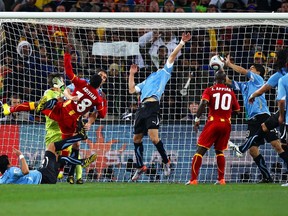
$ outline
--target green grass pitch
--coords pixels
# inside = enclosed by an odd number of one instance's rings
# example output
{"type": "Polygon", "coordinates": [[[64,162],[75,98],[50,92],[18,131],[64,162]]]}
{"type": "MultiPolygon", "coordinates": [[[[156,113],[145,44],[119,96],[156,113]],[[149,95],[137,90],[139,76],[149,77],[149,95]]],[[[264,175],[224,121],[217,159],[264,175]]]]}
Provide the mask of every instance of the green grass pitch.
{"type": "Polygon", "coordinates": [[[69,215],[86,216],[90,215],[107,216],[127,216],[131,215],[140,216],[170,216],[211,215],[228,216],[246,215],[257,216],[274,216],[288,215],[287,205],[288,201],[288,187],[282,187],[278,184],[228,184],[224,186],[209,184],[200,184],[196,186],[186,186],[182,184],[152,183],[86,183],[82,185],[70,185],[67,183],[61,183],[54,185],[0,185],[0,211],[1,215],[14,216],[18,215],[41,216],[58,215],[56,216],[69,215]]]}

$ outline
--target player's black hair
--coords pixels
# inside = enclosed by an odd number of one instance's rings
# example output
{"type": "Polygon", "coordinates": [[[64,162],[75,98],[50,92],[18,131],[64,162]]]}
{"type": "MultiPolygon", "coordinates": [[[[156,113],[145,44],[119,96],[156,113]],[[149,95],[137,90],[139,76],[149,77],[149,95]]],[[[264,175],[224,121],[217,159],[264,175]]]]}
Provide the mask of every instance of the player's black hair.
{"type": "Polygon", "coordinates": [[[216,83],[225,83],[226,79],[226,73],[222,70],[218,70],[215,74],[215,79],[216,83]]]}
{"type": "Polygon", "coordinates": [[[6,155],[1,155],[0,158],[0,171],[3,175],[4,173],[7,169],[9,164],[10,164],[9,161],[8,156],[6,155]]]}
{"type": "Polygon", "coordinates": [[[90,84],[94,89],[95,87],[95,89],[99,87],[102,82],[102,79],[100,75],[96,74],[92,75],[91,74],[90,80],[90,84]]]}
{"type": "Polygon", "coordinates": [[[96,74],[99,74],[101,72],[105,72],[107,75],[107,71],[106,70],[102,68],[98,68],[96,71],[96,74]]]}
{"type": "Polygon", "coordinates": [[[260,75],[263,79],[264,78],[265,72],[265,68],[260,64],[253,64],[255,68],[259,73],[260,71],[260,75]]]}
{"type": "Polygon", "coordinates": [[[52,81],[55,77],[59,77],[60,78],[64,76],[60,73],[50,73],[48,76],[48,84],[52,89],[54,86],[53,81],[52,81]]]}
{"type": "Polygon", "coordinates": [[[281,68],[285,68],[287,67],[288,57],[288,49],[286,48],[287,49],[282,49],[277,52],[277,59],[275,63],[276,66],[279,71],[281,68]]]}

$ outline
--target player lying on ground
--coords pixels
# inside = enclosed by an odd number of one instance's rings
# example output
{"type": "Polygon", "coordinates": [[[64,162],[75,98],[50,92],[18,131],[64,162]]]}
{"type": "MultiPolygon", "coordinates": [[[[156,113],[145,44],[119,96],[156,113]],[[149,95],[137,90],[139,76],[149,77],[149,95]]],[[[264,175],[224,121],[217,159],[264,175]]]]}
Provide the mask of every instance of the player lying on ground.
{"type": "MultiPolygon", "coordinates": [[[[0,172],[3,174],[0,178],[0,184],[55,184],[57,181],[58,168],[57,157],[58,157],[56,152],[65,149],[72,144],[81,137],[82,140],[86,138],[84,134],[78,134],[74,136],[64,140],[49,144],[46,151],[41,167],[37,170],[29,170],[27,163],[22,153],[18,150],[14,148],[14,153],[19,157],[20,163],[20,168],[11,166],[10,161],[7,155],[0,155],[0,172]]],[[[84,167],[86,167],[93,162],[96,158],[96,154],[92,154],[89,158],[79,160],[74,158],[68,157],[61,157],[61,160],[69,164],[80,164],[84,167]]]]}

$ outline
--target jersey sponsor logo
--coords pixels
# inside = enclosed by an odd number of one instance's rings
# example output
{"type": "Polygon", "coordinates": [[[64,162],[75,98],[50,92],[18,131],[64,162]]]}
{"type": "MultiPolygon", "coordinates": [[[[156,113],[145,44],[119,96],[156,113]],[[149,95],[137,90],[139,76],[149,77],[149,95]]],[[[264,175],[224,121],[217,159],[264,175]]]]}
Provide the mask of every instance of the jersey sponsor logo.
{"type": "Polygon", "coordinates": [[[156,121],[152,121],[153,124],[158,125],[159,125],[160,121],[158,117],[157,116],[157,121],[155,122],[156,121]]]}

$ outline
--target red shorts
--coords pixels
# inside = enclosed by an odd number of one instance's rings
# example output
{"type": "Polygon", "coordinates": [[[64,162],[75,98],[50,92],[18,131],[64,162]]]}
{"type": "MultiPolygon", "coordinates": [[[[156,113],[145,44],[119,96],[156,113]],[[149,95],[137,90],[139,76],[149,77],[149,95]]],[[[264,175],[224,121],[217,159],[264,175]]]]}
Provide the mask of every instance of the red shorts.
{"type": "Polygon", "coordinates": [[[58,122],[59,127],[62,133],[62,139],[68,138],[72,136],[76,132],[78,115],[77,116],[73,110],[68,111],[67,109],[63,107],[63,103],[61,101],[60,103],[58,102],[52,110],[43,110],[42,113],[49,117],[51,119],[58,122]]]}
{"type": "Polygon", "coordinates": [[[198,139],[198,146],[201,146],[210,149],[214,143],[214,146],[215,150],[219,150],[222,151],[228,148],[228,141],[230,137],[231,128],[231,124],[227,121],[223,122],[219,121],[208,121],[204,127],[203,130],[198,139]]]}

